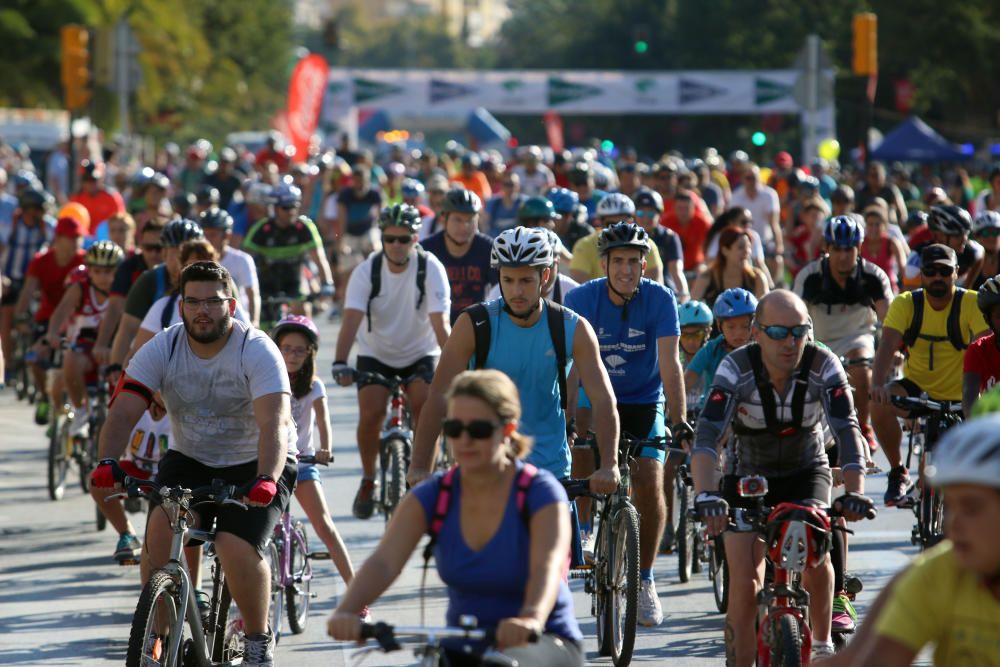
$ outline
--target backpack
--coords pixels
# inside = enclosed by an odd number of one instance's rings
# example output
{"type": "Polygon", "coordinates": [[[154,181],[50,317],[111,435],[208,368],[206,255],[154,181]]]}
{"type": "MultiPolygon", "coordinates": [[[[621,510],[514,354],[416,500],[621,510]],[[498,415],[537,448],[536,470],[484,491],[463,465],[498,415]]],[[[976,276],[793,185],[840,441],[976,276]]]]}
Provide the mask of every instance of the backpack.
{"type": "Polygon", "coordinates": [[[853,276],[849,280],[847,289],[843,291],[831,276],[829,266],[829,256],[821,258],[821,290],[819,303],[825,303],[828,307],[827,313],[832,312],[832,296],[842,294],[849,305],[860,304],[874,309],[874,302],[869,294],[864,290],[864,274],[862,270],[862,260],[859,256],[853,276]],[[823,298],[829,299],[831,303],[823,302],[823,298]]]}
{"type": "Polygon", "coordinates": [[[903,344],[911,348],[919,338],[930,342],[929,370],[934,370],[933,359],[934,343],[949,341],[955,349],[961,351],[967,348],[968,344],[963,339],[961,328],[961,311],[964,295],[968,290],[956,286],[947,320],[947,336],[933,336],[921,333],[921,329],[924,310],[924,289],[913,290],[913,315],[909,326],[903,334],[903,344]]]}
{"type": "Polygon", "coordinates": [[[754,429],[743,426],[737,422],[733,422],[733,431],[739,435],[757,435],[770,434],[776,437],[787,437],[795,435],[801,429],[804,412],[804,405],[808,387],[808,377],[818,348],[814,345],[808,342],[805,347],[798,372],[795,376],[791,407],[792,411],[792,418],[790,422],[779,422],[773,384],[765,376],[759,343],[747,345],[747,351],[767,426],[763,429],[754,429]]]}
{"type": "MultiPolygon", "coordinates": [[[[548,326],[556,359],[558,383],[560,394],[560,404],[563,410],[567,410],[567,395],[566,378],[567,356],[565,341],[564,307],[545,298],[548,326]]],[[[491,341],[491,325],[489,313],[484,303],[479,303],[468,307],[463,312],[467,313],[473,325],[473,330],[475,338],[474,369],[485,369],[491,341]]]]}
{"type": "MultiPolygon", "coordinates": [[[[380,251],[373,257],[371,267],[371,289],[366,308],[367,326],[370,333],[372,329],[371,303],[381,292],[381,275],[382,261],[384,252],[380,251]]],[[[428,253],[419,244],[416,248],[417,256],[417,267],[416,284],[419,292],[416,308],[420,308],[424,300],[426,289],[427,257],[428,253]]]]}

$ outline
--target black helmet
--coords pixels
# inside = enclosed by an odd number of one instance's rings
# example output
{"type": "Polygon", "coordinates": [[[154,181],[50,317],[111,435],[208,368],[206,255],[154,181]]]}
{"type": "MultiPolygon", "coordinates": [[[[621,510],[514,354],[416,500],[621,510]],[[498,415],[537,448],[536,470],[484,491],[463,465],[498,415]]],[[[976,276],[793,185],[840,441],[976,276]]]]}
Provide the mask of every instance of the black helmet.
{"type": "Polygon", "coordinates": [[[212,206],[199,215],[198,223],[202,229],[217,229],[227,231],[233,230],[234,221],[228,212],[215,206],[212,206]]]}
{"type": "Polygon", "coordinates": [[[921,226],[929,224],[929,216],[925,211],[919,210],[914,210],[909,213],[904,225],[903,229],[908,232],[921,226]]]}
{"type": "Polygon", "coordinates": [[[444,214],[455,212],[462,213],[475,214],[479,213],[482,208],[481,200],[477,194],[464,188],[459,187],[449,190],[445,195],[441,209],[441,213],[444,214]]]}
{"type": "Polygon", "coordinates": [[[931,230],[938,231],[949,236],[966,235],[972,233],[973,225],[971,217],[967,210],[957,205],[950,204],[946,205],[933,206],[930,211],[928,224],[931,230]]]}
{"type": "Polygon", "coordinates": [[[181,192],[174,195],[171,200],[172,207],[178,218],[184,218],[189,216],[197,203],[196,196],[192,193],[185,193],[181,192]]]}
{"type": "Polygon", "coordinates": [[[166,247],[177,247],[189,240],[200,239],[205,238],[201,226],[196,222],[192,220],[183,218],[176,218],[168,223],[164,228],[161,234],[161,243],[166,247]]]}
{"type": "Polygon", "coordinates": [[[419,210],[414,206],[407,204],[397,204],[384,207],[380,213],[378,222],[380,229],[384,230],[386,227],[397,226],[408,228],[411,232],[415,233],[420,229],[422,222],[419,210]]]}
{"type": "Polygon", "coordinates": [[[990,316],[991,309],[1000,303],[1000,283],[997,276],[986,279],[977,291],[977,304],[983,315],[987,323],[992,327],[990,316]]]}
{"type": "Polygon", "coordinates": [[[662,213],[664,209],[664,204],[663,199],[660,193],[650,188],[644,186],[637,189],[632,198],[635,204],[636,208],[652,208],[662,213]]]}
{"type": "Polygon", "coordinates": [[[214,187],[208,185],[204,185],[197,191],[196,196],[197,204],[203,206],[218,206],[220,199],[220,195],[219,190],[214,187]]]}
{"type": "Polygon", "coordinates": [[[146,184],[148,186],[152,185],[164,191],[168,191],[170,184],[170,178],[165,174],[160,172],[156,172],[150,176],[146,184]]]}
{"type": "Polygon", "coordinates": [[[610,224],[602,231],[598,240],[598,251],[601,256],[607,255],[610,250],[617,248],[639,248],[644,256],[650,249],[648,233],[633,222],[622,222],[610,224]]]}
{"type": "Polygon", "coordinates": [[[18,204],[22,209],[31,208],[37,208],[43,211],[50,207],[53,202],[53,198],[49,194],[39,187],[29,187],[22,192],[18,199],[18,204]]]}

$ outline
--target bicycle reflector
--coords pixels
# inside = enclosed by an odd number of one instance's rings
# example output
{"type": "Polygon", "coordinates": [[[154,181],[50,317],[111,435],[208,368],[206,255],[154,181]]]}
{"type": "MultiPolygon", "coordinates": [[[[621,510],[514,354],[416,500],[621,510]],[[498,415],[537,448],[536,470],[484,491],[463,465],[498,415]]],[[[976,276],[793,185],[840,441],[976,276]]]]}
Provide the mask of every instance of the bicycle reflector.
{"type": "Polygon", "coordinates": [[[789,503],[780,503],[768,516],[766,530],[768,557],[778,567],[791,571],[802,572],[807,568],[819,565],[830,550],[832,541],[829,518],[822,509],[789,503]]]}
{"type": "Polygon", "coordinates": [[[745,476],[740,479],[738,483],[738,492],[741,497],[748,497],[752,498],[765,496],[768,492],[768,486],[767,479],[762,476],[745,476]]]}

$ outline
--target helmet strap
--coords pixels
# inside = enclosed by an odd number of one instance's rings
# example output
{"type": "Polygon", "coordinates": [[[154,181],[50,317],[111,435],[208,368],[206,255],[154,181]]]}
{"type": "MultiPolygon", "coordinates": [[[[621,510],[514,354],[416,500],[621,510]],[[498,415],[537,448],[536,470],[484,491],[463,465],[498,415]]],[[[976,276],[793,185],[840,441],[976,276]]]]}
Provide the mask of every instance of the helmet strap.
{"type": "Polygon", "coordinates": [[[508,314],[512,319],[527,322],[540,307],[540,304],[542,299],[541,284],[539,290],[538,297],[533,305],[525,315],[514,313],[507,303],[505,296],[503,294],[502,284],[498,286],[500,291],[502,303],[502,310],[508,314]]]}
{"type": "Polygon", "coordinates": [[[624,301],[623,305],[622,318],[624,322],[628,317],[628,306],[638,293],[638,287],[633,290],[631,294],[627,295],[624,294],[615,289],[612,284],[610,279],[607,279],[607,288],[618,297],[624,301]]]}

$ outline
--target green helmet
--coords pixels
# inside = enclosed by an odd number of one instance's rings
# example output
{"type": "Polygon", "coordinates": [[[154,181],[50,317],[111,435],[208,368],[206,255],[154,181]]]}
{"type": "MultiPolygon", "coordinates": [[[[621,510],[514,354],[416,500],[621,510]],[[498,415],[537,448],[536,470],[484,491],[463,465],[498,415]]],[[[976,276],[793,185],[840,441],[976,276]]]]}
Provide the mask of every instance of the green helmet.
{"type": "Polygon", "coordinates": [[[1000,385],[996,385],[980,396],[980,397],[974,404],[972,408],[970,418],[974,418],[993,413],[1000,413],[1000,385]]]}
{"type": "Polygon", "coordinates": [[[555,209],[551,201],[544,197],[540,196],[534,196],[527,199],[518,210],[517,215],[519,221],[539,219],[546,220],[551,220],[556,218],[556,214],[555,209]]]}

